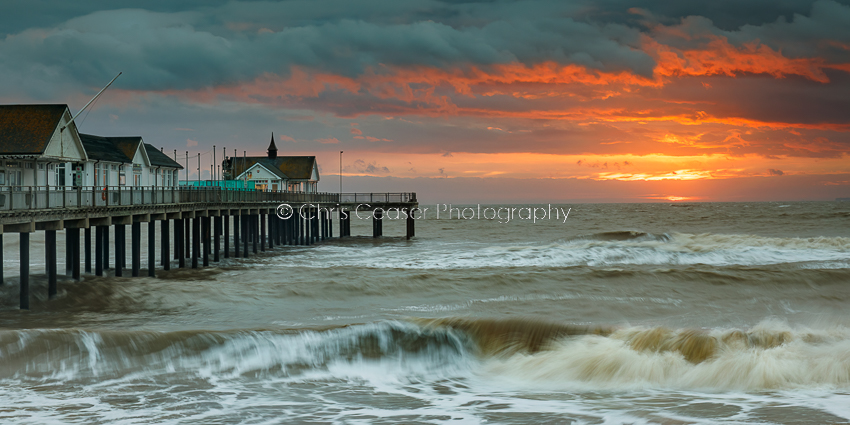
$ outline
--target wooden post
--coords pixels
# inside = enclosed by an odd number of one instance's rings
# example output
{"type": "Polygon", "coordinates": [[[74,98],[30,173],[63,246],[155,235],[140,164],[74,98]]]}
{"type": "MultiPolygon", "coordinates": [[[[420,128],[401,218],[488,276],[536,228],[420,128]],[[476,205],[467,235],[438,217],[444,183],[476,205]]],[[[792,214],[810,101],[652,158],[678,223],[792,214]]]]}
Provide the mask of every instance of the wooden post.
{"type": "Polygon", "coordinates": [[[95,276],[103,276],[103,230],[104,232],[103,226],[95,226],[95,276]]]}
{"type": "Polygon", "coordinates": [[[223,218],[224,232],[223,238],[224,240],[224,245],[223,249],[224,253],[224,258],[229,258],[229,254],[230,222],[230,216],[226,214],[223,218]]]}
{"type": "Polygon", "coordinates": [[[201,230],[200,222],[202,217],[195,217],[192,222],[193,226],[192,233],[192,249],[191,255],[192,267],[193,269],[198,268],[198,264],[199,256],[200,252],[201,230]]]}
{"type": "Polygon", "coordinates": [[[260,250],[265,252],[266,238],[266,215],[259,213],[258,217],[260,228],[260,237],[259,235],[260,243],[260,250]]]}
{"type": "Polygon", "coordinates": [[[155,273],[156,251],[155,241],[156,221],[151,219],[147,224],[148,230],[148,277],[155,277],[155,273]]]}
{"type": "Polygon", "coordinates": [[[84,255],[85,273],[90,274],[92,270],[91,263],[91,227],[86,227],[84,230],[84,255]]]}
{"type": "Polygon", "coordinates": [[[20,274],[20,309],[29,309],[29,260],[29,233],[19,233],[20,238],[19,242],[20,274]]]}
{"type": "Polygon", "coordinates": [[[415,210],[410,208],[406,209],[407,213],[406,225],[406,239],[410,239],[415,236],[415,221],[413,217],[415,210]]]}
{"type": "Polygon", "coordinates": [[[71,276],[73,272],[73,262],[72,255],[73,257],[72,242],[72,237],[70,233],[70,229],[65,229],[65,264],[66,276],[71,276]]]}
{"type": "Polygon", "coordinates": [[[255,255],[258,251],[259,228],[259,219],[260,215],[256,214],[251,216],[250,224],[251,228],[250,234],[252,235],[252,250],[255,255]]]}
{"type": "Polygon", "coordinates": [[[110,269],[110,253],[109,244],[110,246],[109,226],[104,226],[102,233],[103,233],[103,267],[104,271],[110,269]]]}
{"type": "Polygon", "coordinates": [[[45,246],[46,250],[45,254],[46,260],[46,268],[48,280],[48,298],[53,299],[57,293],[57,267],[56,244],[56,230],[45,230],[45,246]]]}
{"type": "Polygon", "coordinates": [[[72,246],[71,244],[72,252],[72,279],[79,281],[81,277],[80,268],[81,259],[80,252],[80,228],[74,228],[70,229],[72,237],[72,246]]]}
{"type": "Polygon", "coordinates": [[[141,241],[141,222],[135,221],[131,225],[132,238],[131,243],[131,277],[139,277],[140,273],[141,241]]]}
{"type": "Polygon", "coordinates": [[[123,277],[123,272],[125,256],[125,228],[123,224],[115,224],[115,277],[123,277]]]}
{"type": "Polygon", "coordinates": [[[184,246],[185,252],[185,257],[190,257],[191,255],[190,228],[192,228],[192,224],[189,218],[184,218],[184,228],[185,236],[184,240],[185,240],[184,246]]]}
{"type": "Polygon", "coordinates": [[[247,258],[249,254],[249,230],[250,216],[243,216],[241,219],[241,233],[244,245],[243,257],[247,258]]]}
{"type": "Polygon", "coordinates": [[[373,217],[373,238],[377,238],[382,236],[382,225],[383,219],[382,221],[383,211],[380,209],[374,210],[372,215],[373,217]]]}
{"type": "Polygon", "coordinates": [[[0,286],[4,284],[4,271],[2,266],[1,265],[4,264],[3,251],[4,253],[3,244],[3,235],[4,234],[0,233],[0,286]]]}
{"type": "Polygon", "coordinates": [[[160,253],[163,270],[170,270],[170,264],[171,260],[170,255],[170,222],[167,218],[162,220],[160,224],[161,240],[161,244],[160,253]]]}
{"type": "Polygon", "coordinates": [[[220,240],[221,230],[222,218],[219,214],[219,216],[214,217],[214,232],[213,255],[213,262],[220,262],[219,252],[220,248],[220,240]]]}
{"type": "Polygon", "coordinates": [[[209,256],[211,249],[210,245],[211,243],[211,234],[210,227],[211,217],[201,217],[201,223],[203,227],[202,233],[203,239],[203,266],[208,268],[209,264],[209,256]]]}
{"type": "Polygon", "coordinates": [[[241,215],[233,215],[233,231],[234,235],[233,239],[234,245],[234,257],[238,259],[241,255],[241,241],[240,237],[241,223],[241,215]]]}
{"type": "Polygon", "coordinates": [[[183,246],[186,242],[184,238],[185,233],[183,229],[184,225],[184,219],[180,218],[174,219],[174,246],[178,259],[178,268],[186,268],[185,256],[183,254],[184,250],[184,246],[183,246]]]}

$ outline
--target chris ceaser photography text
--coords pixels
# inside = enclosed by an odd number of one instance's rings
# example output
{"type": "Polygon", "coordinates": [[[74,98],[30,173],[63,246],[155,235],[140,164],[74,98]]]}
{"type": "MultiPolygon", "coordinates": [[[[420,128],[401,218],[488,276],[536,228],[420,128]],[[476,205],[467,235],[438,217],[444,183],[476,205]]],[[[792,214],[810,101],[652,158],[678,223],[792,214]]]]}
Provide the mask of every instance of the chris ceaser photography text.
{"type": "Polygon", "coordinates": [[[553,207],[550,203],[546,207],[540,206],[504,206],[482,205],[478,204],[474,206],[465,205],[456,207],[451,204],[436,204],[432,212],[429,207],[411,209],[394,207],[385,208],[373,207],[367,203],[363,203],[352,206],[339,204],[329,207],[318,204],[303,204],[297,207],[285,203],[277,206],[276,213],[282,219],[288,219],[296,215],[304,219],[313,219],[318,213],[325,212],[329,213],[337,212],[341,218],[346,219],[353,217],[359,219],[370,219],[374,218],[391,220],[422,219],[426,218],[467,220],[478,219],[492,220],[501,223],[508,223],[513,220],[530,220],[535,223],[544,220],[557,220],[565,224],[572,208],[553,207]]]}

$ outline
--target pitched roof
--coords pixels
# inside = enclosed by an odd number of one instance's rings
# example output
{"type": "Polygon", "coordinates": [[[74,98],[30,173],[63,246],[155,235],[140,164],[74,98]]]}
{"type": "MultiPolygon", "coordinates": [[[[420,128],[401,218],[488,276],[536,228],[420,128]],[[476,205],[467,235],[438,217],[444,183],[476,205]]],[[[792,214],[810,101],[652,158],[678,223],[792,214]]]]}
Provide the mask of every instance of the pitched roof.
{"type": "Polygon", "coordinates": [[[110,138],[86,134],[80,134],[80,138],[89,158],[96,161],[103,161],[123,163],[131,163],[132,159],[125,154],[123,150],[118,147],[110,138]]]}
{"type": "Polygon", "coordinates": [[[153,146],[149,144],[145,143],[144,145],[148,155],[150,161],[152,166],[159,167],[168,167],[172,168],[183,169],[183,167],[177,162],[162,152],[158,150],[153,146]]]}
{"type": "Polygon", "coordinates": [[[286,179],[311,180],[315,163],[315,156],[279,156],[273,159],[263,156],[261,157],[238,157],[229,159],[233,177],[238,176],[251,167],[259,162],[265,167],[277,173],[286,179]]]}
{"type": "Polygon", "coordinates": [[[41,105],[0,105],[0,154],[43,154],[63,115],[67,109],[67,105],[61,104],[45,104],[41,105]]]}
{"type": "Polygon", "coordinates": [[[109,137],[108,139],[114,143],[126,156],[132,160],[135,156],[137,149],[139,149],[139,145],[142,141],[141,136],[124,136],[120,137],[109,137]]]}

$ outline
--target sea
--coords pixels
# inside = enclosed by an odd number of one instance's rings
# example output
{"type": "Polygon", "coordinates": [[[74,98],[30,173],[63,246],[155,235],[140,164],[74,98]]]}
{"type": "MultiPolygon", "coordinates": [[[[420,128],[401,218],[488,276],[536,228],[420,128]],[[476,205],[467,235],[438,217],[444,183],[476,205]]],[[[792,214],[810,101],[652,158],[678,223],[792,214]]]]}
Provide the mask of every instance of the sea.
{"type": "MultiPolygon", "coordinates": [[[[458,214],[435,216],[444,205],[434,204],[415,221],[416,237],[406,240],[404,220],[385,219],[383,238],[371,238],[371,220],[354,218],[351,238],[334,238],[309,246],[282,246],[245,258],[227,258],[206,268],[157,270],[157,277],[98,277],[85,273],[80,281],[61,276],[57,299],[47,300],[42,232],[32,235],[31,311],[18,310],[18,244],[16,234],[4,234],[4,284],[0,289],[0,424],[824,424],[850,424],[850,202],[674,203],[452,206],[458,214]],[[503,207],[516,214],[509,221],[496,216],[503,207]]],[[[59,232],[59,270],[64,273],[63,234],[59,232]]]]}

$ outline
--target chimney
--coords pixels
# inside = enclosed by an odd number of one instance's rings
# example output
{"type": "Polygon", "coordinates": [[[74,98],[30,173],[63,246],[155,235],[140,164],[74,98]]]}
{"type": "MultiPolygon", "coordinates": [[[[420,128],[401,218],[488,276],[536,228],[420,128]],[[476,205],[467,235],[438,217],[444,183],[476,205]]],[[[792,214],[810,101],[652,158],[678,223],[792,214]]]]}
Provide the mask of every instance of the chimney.
{"type": "Polygon", "coordinates": [[[272,159],[276,159],[277,157],[277,149],[274,140],[273,132],[272,131],[270,146],[269,144],[268,151],[268,158],[272,159]]]}

